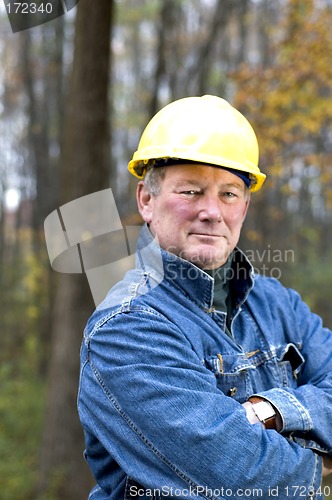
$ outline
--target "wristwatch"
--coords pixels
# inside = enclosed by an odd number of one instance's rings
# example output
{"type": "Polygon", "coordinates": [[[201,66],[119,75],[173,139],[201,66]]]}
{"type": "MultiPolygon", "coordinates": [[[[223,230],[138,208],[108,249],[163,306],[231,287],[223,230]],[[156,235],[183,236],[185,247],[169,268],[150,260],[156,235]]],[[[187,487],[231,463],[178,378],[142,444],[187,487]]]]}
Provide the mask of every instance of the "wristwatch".
{"type": "Polygon", "coordinates": [[[276,412],[273,406],[267,401],[255,396],[249,397],[249,402],[252,403],[252,409],[259,421],[263,423],[266,429],[273,429],[277,430],[276,412]]]}

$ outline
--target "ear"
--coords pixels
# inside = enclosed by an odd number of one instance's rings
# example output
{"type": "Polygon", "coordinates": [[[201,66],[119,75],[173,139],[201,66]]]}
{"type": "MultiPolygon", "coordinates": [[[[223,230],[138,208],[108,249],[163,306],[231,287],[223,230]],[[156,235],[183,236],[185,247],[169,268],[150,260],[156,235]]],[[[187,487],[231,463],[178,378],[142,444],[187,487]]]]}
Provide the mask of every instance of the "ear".
{"type": "Polygon", "coordinates": [[[152,209],[153,197],[147,190],[143,181],[140,181],[137,186],[137,190],[136,192],[138,209],[140,214],[145,222],[149,224],[152,219],[152,209]]]}

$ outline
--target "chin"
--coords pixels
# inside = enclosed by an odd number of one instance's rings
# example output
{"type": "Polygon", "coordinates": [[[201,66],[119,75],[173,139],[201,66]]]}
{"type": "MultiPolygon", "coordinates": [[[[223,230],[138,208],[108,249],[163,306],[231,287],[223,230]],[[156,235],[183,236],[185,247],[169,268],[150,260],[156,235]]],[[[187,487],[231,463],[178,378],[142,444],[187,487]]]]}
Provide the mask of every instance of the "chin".
{"type": "Polygon", "coordinates": [[[202,269],[206,269],[211,270],[216,269],[220,267],[226,262],[227,258],[223,259],[223,260],[211,258],[211,256],[208,257],[204,256],[199,256],[195,255],[188,258],[186,259],[189,261],[194,264],[198,267],[202,269]]]}
{"type": "Polygon", "coordinates": [[[190,262],[194,264],[198,267],[202,269],[216,269],[223,265],[227,260],[230,253],[230,249],[228,248],[216,249],[218,248],[208,245],[198,247],[194,248],[192,246],[188,248],[188,251],[183,250],[183,251],[179,253],[179,256],[190,262]]]}

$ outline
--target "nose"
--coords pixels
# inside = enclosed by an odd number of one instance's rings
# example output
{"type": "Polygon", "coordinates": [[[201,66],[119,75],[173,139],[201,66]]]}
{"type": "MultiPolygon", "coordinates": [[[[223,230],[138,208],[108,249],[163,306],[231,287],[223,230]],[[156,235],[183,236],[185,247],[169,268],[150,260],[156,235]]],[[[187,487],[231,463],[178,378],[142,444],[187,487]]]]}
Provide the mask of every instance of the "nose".
{"type": "Polygon", "coordinates": [[[213,196],[209,196],[203,197],[202,204],[201,208],[199,212],[198,217],[201,222],[207,221],[212,222],[221,222],[222,220],[221,204],[220,200],[218,196],[213,196]]]}

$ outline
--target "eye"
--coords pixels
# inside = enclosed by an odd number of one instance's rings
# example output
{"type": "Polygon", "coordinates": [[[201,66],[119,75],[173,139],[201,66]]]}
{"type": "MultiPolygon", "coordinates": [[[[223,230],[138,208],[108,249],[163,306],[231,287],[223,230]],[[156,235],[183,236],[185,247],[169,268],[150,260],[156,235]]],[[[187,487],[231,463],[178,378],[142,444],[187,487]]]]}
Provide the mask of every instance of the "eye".
{"type": "Polygon", "coordinates": [[[186,191],[181,191],[180,194],[188,196],[192,196],[200,194],[200,191],[196,190],[184,190],[186,191]]]}
{"type": "Polygon", "coordinates": [[[238,199],[238,195],[236,192],[232,191],[226,191],[221,194],[221,198],[227,203],[227,202],[230,203],[234,202],[238,199]]]}

